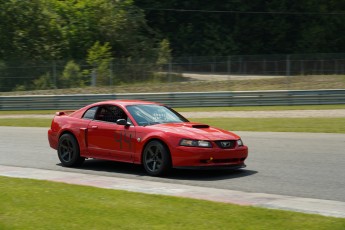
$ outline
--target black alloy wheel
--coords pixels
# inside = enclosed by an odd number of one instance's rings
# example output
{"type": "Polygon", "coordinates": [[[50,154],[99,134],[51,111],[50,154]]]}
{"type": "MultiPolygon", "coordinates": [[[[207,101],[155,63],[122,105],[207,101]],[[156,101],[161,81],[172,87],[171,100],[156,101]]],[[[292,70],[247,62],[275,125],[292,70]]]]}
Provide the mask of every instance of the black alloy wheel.
{"type": "Polygon", "coordinates": [[[79,166],[84,162],[85,158],[81,157],[80,156],[80,152],[78,143],[74,136],[70,134],[64,134],[60,137],[58,147],[58,156],[62,165],[68,167],[79,166]]]}
{"type": "Polygon", "coordinates": [[[154,140],[154,141],[149,142],[145,148],[143,154],[143,160],[142,158],[144,168],[147,173],[152,176],[161,176],[166,174],[171,168],[171,159],[169,151],[166,146],[162,143],[158,141],[154,140]]]}

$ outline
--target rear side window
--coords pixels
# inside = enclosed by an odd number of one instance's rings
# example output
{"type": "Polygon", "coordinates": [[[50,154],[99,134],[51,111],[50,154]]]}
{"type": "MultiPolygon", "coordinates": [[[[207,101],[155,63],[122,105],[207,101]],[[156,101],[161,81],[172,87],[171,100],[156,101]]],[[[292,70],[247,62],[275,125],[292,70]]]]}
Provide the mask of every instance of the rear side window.
{"type": "Polygon", "coordinates": [[[85,119],[89,119],[93,120],[95,116],[96,112],[98,108],[97,106],[95,107],[93,107],[89,109],[84,113],[83,118],[85,119]]]}

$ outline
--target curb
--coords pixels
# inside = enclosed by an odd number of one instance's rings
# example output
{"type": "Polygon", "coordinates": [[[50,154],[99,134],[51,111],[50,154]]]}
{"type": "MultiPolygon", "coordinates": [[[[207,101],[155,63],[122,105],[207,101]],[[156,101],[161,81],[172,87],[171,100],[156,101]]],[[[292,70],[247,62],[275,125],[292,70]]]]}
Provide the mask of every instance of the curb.
{"type": "Polygon", "coordinates": [[[251,206],[293,211],[335,217],[345,218],[345,202],[297,197],[259,193],[253,193],[222,189],[210,188],[176,184],[137,180],[138,179],[128,179],[87,174],[39,169],[8,166],[0,166],[0,176],[54,181],[70,184],[91,186],[100,188],[122,190],[150,194],[155,194],[197,199],[251,206]]]}

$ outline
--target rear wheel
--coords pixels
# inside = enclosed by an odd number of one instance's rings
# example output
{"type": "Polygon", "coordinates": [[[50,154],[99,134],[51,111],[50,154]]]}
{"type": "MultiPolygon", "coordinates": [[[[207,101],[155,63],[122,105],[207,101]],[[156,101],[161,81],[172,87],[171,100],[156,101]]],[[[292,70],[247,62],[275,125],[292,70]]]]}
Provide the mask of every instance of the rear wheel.
{"type": "Polygon", "coordinates": [[[144,168],[147,173],[152,176],[161,176],[167,173],[171,168],[171,160],[169,151],[167,147],[162,143],[158,141],[152,141],[147,144],[147,145],[144,150],[143,155],[143,160],[142,158],[144,168]]]}
{"type": "Polygon", "coordinates": [[[58,145],[58,156],[62,165],[66,166],[67,167],[80,166],[85,160],[85,158],[81,157],[80,156],[80,152],[78,143],[74,136],[70,134],[64,134],[60,137],[58,145]]]}

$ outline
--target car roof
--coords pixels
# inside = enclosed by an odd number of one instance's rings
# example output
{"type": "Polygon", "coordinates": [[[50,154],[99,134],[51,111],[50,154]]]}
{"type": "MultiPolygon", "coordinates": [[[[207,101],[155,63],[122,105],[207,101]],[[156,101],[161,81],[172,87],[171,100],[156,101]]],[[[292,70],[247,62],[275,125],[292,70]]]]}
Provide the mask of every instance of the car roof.
{"type": "Polygon", "coordinates": [[[104,104],[111,105],[118,105],[125,106],[130,105],[147,104],[151,104],[162,105],[159,103],[147,101],[137,100],[106,100],[108,101],[103,101],[92,104],[93,106],[98,105],[106,105],[104,104]]]}

